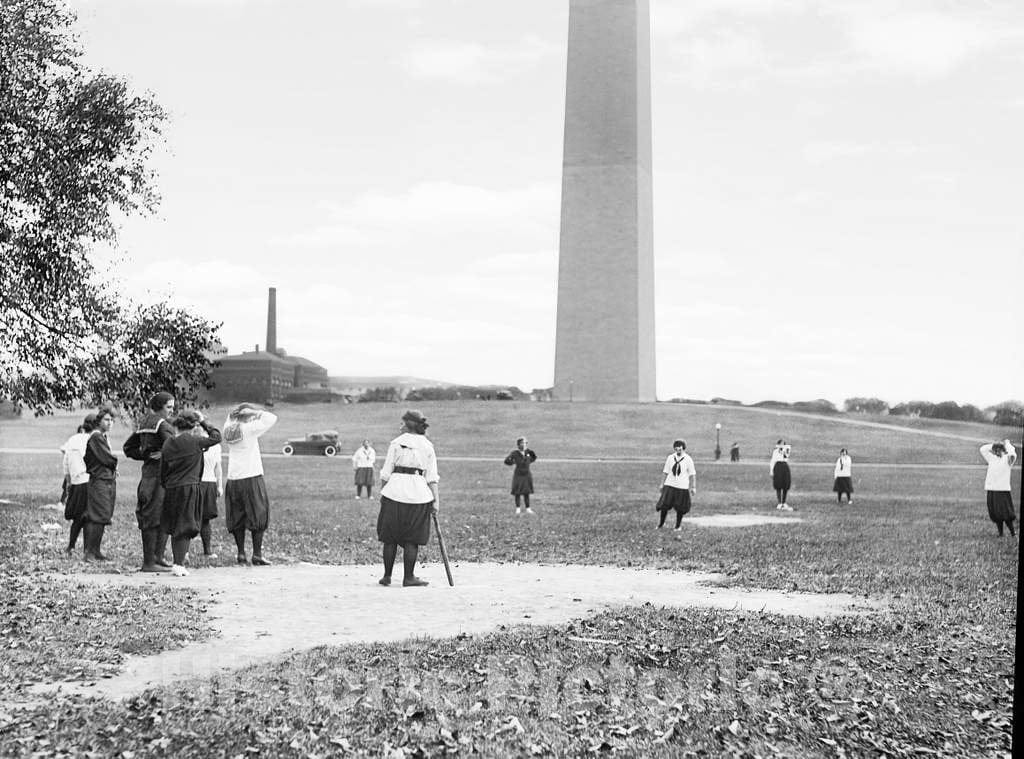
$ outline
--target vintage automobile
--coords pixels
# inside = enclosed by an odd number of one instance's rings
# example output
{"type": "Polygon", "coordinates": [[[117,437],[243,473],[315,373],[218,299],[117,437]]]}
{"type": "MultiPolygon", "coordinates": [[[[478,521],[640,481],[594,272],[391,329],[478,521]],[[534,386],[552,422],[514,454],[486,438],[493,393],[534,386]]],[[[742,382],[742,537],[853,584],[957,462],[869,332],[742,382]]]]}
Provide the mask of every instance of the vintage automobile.
{"type": "Polygon", "coordinates": [[[292,439],[287,441],[282,449],[282,453],[289,456],[294,454],[323,455],[330,457],[335,456],[339,449],[339,432],[332,430],[328,430],[309,434],[303,439],[292,439]]]}

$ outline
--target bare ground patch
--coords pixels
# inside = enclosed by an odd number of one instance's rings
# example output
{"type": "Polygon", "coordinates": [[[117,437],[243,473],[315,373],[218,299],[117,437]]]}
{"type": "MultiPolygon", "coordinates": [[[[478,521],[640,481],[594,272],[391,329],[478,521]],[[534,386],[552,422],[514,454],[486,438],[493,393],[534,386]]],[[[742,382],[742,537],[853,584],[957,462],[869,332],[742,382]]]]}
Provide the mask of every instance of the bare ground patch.
{"type": "Polygon", "coordinates": [[[431,585],[425,588],[383,587],[377,584],[379,565],[332,566],[304,564],[259,568],[198,568],[187,578],[147,575],[82,575],[74,580],[123,585],[189,587],[203,593],[217,637],[153,656],[130,656],[118,676],[87,683],[68,682],[37,686],[36,693],[64,692],[118,699],[179,680],[212,675],[322,645],[395,641],[416,637],[445,637],[492,632],[502,625],[555,625],[609,608],[649,603],[664,606],[751,610],[788,615],[825,616],[867,612],[880,608],[878,602],[846,594],[817,594],[715,587],[718,574],[574,565],[463,563],[454,565],[456,587],[449,587],[439,564],[422,568],[431,585]]]}

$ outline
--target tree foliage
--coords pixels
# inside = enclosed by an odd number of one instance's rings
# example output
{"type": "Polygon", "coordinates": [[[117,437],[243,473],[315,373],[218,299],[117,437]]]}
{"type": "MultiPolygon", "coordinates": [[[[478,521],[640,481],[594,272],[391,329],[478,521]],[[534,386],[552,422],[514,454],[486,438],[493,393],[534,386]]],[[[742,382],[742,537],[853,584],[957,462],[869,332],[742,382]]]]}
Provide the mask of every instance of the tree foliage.
{"type": "Polygon", "coordinates": [[[878,398],[854,397],[844,400],[843,405],[844,411],[848,413],[885,414],[889,412],[889,404],[885,401],[878,398]]]}
{"type": "Polygon", "coordinates": [[[114,244],[118,217],[153,210],[158,200],[149,160],[166,115],[151,96],[133,94],[124,80],[85,68],[72,29],[74,15],[58,0],[5,0],[0,6],[0,396],[42,412],[97,398],[128,401],[153,383],[206,382],[201,365],[183,363],[209,347],[217,327],[163,304],[150,311],[126,302],[111,289],[104,273],[97,270],[89,255],[97,244],[114,244]],[[135,349],[150,372],[144,384],[124,367],[132,362],[135,349]],[[157,329],[152,317],[160,312],[177,320],[157,329]],[[201,341],[178,355],[171,351],[191,340],[201,341]],[[115,386],[115,381],[126,382],[133,376],[137,384],[115,386]],[[151,361],[153,355],[163,356],[162,363],[151,361]]]}

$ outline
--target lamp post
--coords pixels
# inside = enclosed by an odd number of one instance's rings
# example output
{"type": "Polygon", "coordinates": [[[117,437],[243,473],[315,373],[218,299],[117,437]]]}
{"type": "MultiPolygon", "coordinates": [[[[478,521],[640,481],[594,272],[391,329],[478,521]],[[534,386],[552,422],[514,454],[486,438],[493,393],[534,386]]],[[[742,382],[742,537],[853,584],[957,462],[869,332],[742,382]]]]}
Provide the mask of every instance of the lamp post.
{"type": "Polygon", "coordinates": [[[716,462],[720,459],[721,454],[720,439],[720,433],[722,425],[719,423],[715,423],[716,435],[716,444],[714,453],[716,462]]]}

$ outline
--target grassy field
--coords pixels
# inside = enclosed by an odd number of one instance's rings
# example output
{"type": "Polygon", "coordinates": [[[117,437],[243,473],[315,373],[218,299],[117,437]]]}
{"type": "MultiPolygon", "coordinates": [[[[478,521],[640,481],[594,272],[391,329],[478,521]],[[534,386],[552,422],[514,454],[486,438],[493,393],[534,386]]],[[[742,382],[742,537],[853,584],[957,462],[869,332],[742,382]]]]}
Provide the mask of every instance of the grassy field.
{"type": "MultiPolygon", "coordinates": [[[[423,404],[441,460],[443,519],[454,560],[542,561],[716,570],[740,586],[867,594],[889,603],[887,613],[825,621],[701,610],[624,609],[557,628],[511,628],[490,636],[410,641],[402,645],[323,648],[290,657],[275,666],[155,691],[122,705],[65,697],[31,708],[13,710],[29,681],[60,678],[87,679],[116,665],[121,652],[155,651],[207,633],[200,603],[180,592],[147,599],[120,589],[118,599],[54,589],[41,573],[102,571],[59,554],[65,532],[60,513],[38,508],[55,499],[59,478],[58,456],[0,453],[0,497],[23,505],[0,507],[0,607],[7,612],[0,636],[0,756],[44,756],[77,753],[195,756],[441,755],[583,755],[611,751],[640,756],[1009,756],[1018,542],[997,536],[985,513],[978,443],[741,409],[675,405],[635,406],[506,403],[423,404]],[[777,436],[794,444],[794,504],[802,524],[715,530],[688,524],[678,540],[653,529],[660,465],[675,436],[686,437],[699,465],[694,514],[774,512],[765,453],[777,436]],[[500,463],[517,434],[526,434],[536,451],[537,518],[515,518],[508,493],[509,470],[500,463]],[[829,464],[841,444],[854,454],[855,505],[835,507],[829,464]],[[739,439],[748,464],[710,463],[716,420],[723,424],[723,447],[739,439]],[[555,462],[547,459],[581,457],[603,461],[555,462]],[[445,459],[450,456],[489,457],[491,461],[445,459]]],[[[378,561],[374,502],[354,501],[348,460],[276,456],[265,461],[273,512],[266,553],[279,562],[368,563],[378,561]]],[[[280,407],[281,422],[268,436],[266,449],[277,449],[286,438],[328,426],[341,431],[345,451],[370,436],[381,453],[396,429],[401,406],[280,407]]],[[[133,512],[137,464],[125,463],[117,511],[105,546],[116,559],[107,571],[130,571],[138,564],[133,512]]],[[[0,447],[53,448],[62,441],[73,418],[3,421],[0,447]]],[[[1020,437],[1011,430],[948,423],[935,431],[972,438],[1020,437]]],[[[232,554],[222,528],[214,533],[221,554],[232,554]]],[[[423,558],[437,562],[432,545],[423,558]]]]}

